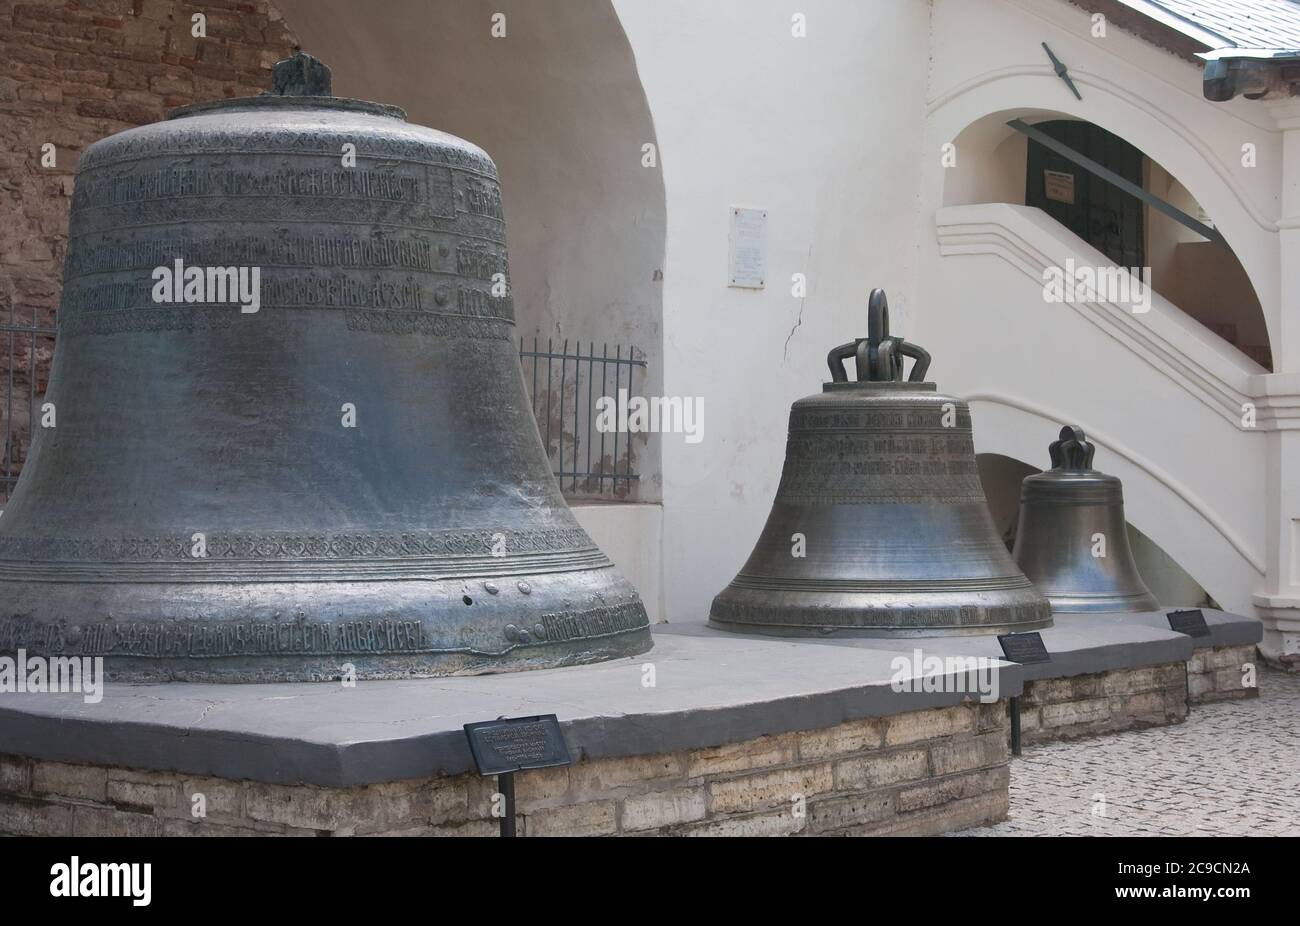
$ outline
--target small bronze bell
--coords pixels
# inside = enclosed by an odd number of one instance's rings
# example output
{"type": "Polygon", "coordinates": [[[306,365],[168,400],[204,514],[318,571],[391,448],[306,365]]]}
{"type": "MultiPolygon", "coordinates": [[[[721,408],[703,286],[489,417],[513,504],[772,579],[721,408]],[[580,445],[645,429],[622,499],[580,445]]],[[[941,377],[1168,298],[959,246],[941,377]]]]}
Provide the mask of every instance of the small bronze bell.
{"type": "Polygon", "coordinates": [[[1014,559],[1058,612],[1116,612],[1157,610],[1159,603],[1143,582],[1132,556],[1127,537],[1120,479],[1091,469],[1095,448],[1079,427],[1062,427],[1059,439],[1049,446],[1052,469],[1023,480],[1014,559]]]}
{"type": "Polygon", "coordinates": [[[832,377],[822,393],[799,400],[792,406],[784,471],[767,524],[743,570],[713,601],[710,624],[721,629],[779,635],[926,636],[1032,630],[1051,625],[1050,606],[1013,563],[991,520],[977,472],[968,405],[958,399],[937,393],[935,383],[923,382],[931,357],[921,348],[889,334],[886,294],[877,288],[869,300],[869,336],[835,348],[828,356],[832,377]],[[855,357],[858,381],[849,382],[843,364],[855,357]],[[915,360],[909,378],[903,382],[904,358],[915,360]]]}

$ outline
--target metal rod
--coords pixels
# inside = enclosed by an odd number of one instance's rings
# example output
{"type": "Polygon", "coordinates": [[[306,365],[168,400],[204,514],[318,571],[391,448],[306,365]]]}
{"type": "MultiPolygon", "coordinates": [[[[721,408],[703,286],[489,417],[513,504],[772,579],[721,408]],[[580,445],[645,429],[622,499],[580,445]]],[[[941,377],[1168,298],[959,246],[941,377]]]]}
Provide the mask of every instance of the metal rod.
{"type": "Polygon", "coordinates": [[[563,434],[565,418],[565,398],[568,346],[569,342],[566,337],[564,344],[563,352],[560,356],[561,362],[561,375],[559,395],[559,415],[558,419],[559,429],[558,439],[559,443],[557,461],[557,468],[563,470],[564,450],[563,451],[564,438],[563,434]]]}
{"type": "Polygon", "coordinates": [[[547,356],[548,362],[546,408],[546,452],[549,462],[550,452],[551,424],[552,382],[552,378],[553,339],[548,338],[548,349],[547,356]]]}
{"type": "MultiPolygon", "coordinates": [[[[629,488],[633,454],[633,437],[630,431],[627,440],[627,450],[628,458],[625,467],[625,474],[629,488]]],[[[633,377],[635,368],[635,364],[631,362],[633,355],[633,347],[629,344],[629,379],[628,386],[629,402],[633,392],[633,377]]]]}
{"type": "Polygon", "coordinates": [[[1229,248],[1228,243],[1217,230],[1203,223],[1102,165],[1043,132],[1017,118],[1006,123],[1010,127],[1142,201],[1211,241],[1229,248]]]}
{"type": "MultiPolygon", "coordinates": [[[[578,457],[580,445],[579,418],[578,418],[580,399],[581,375],[580,371],[581,355],[581,343],[579,339],[576,346],[575,363],[575,393],[573,405],[574,424],[573,449],[573,467],[575,472],[578,468],[578,457]]],[[[571,490],[576,491],[577,487],[576,476],[571,483],[571,490]]],[[[564,461],[561,460],[561,468],[564,461]]]]}
{"type": "Polygon", "coordinates": [[[619,438],[622,410],[619,406],[619,393],[621,378],[621,345],[616,345],[616,360],[615,371],[616,375],[615,392],[616,425],[614,431],[613,468],[613,478],[612,487],[615,495],[617,495],[618,487],[618,456],[619,438]]]}
{"type": "Polygon", "coordinates": [[[500,835],[505,838],[516,837],[516,809],[514,779],[514,773],[504,773],[497,776],[498,789],[503,798],[504,812],[500,822],[500,835]]]}
{"type": "Polygon", "coordinates": [[[538,349],[538,339],[535,335],[534,340],[532,359],[533,363],[532,378],[532,408],[535,419],[537,411],[536,405],[537,385],[538,359],[537,355],[538,349]]]}
{"type": "MultiPolygon", "coordinates": [[[[608,396],[607,385],[608,357],[607,352],[608,346],[606,341],[602,347],[602,397],[608,396]]],[[[603,492],[605,473],[605,431],[602,430],[600,438],[601,442],[601,450],[600,454],[601,470],[598,481],[599,491],[603,492]]]]}
{"type": "Polygon", "coordinates": [[[592,442],[592,433],[594,418],[594,410],[592,390],[592,386],[594,379],[594,342],[589,342],[589,359],[588,396],[588,422],[586,446],[587,457],[585,490],[590,491],[591,458],[592,442]]]}

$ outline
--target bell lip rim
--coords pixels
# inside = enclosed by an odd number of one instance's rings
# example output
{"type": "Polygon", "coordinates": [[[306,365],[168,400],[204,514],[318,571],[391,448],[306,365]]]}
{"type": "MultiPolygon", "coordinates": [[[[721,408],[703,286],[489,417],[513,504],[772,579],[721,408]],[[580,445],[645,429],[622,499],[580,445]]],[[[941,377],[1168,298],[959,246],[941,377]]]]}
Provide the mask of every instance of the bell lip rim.
{"type": "Polygon", "coordinates": [[[244,109],[257,109],[280,110],[286,109],[329,110],[361,113],[393,118],[406,122],[408,115],[405,109],[395,105],[346,97],[297,95],[279,95],[265,93],[260,95],[196,102],[168,110],[163,117],[166,122],[192,116],[244,109]]]}
{"type": "Polygon", "coordinates": [[[1054,626],[1054,611],[1048,617],[1033,621],[979,625],[946,625],[934,627],[885,627],[875,628],[847,625],[830,628],[817,624],[772,624],[762,625],[745,622],[720,621],[711,614],[706,624],[709,628],[724,632],[770,637],[823,640],[832,639],[912,639],[990,636],[1011,633],[1040,631],[1054,626]],[[785,629],[789,632],[755,629],[761,626],[785,629]]]}
{"type": "Polygon", "coordinates": [[[1053,614],[1129,614],[1161,612],[1167,609],[1159,604],[1155,595],[1148,590],[1144,593],[1136,593],[1129,595],[1116,595],[1112,594],[1093,596],[1076,593],[1067,594],[1063,593],[1047,595],[1053,614]],[[1144,607],[1148,601],[1155,603],[1155,607],[1144,607]]]}

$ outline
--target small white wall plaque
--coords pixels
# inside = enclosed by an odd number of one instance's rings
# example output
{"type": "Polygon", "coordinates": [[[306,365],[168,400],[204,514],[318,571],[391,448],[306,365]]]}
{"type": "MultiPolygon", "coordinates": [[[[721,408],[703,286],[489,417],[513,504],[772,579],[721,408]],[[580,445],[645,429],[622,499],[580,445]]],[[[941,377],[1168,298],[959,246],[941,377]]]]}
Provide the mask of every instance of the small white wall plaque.
{"type": "Polygon", "coordinates": [[[731,215],[729,245],[729,286],[737,288],[761,289],[765,287],[766,275],[767,211],[763,209],[732,207],[730,211],[731,215]]]}

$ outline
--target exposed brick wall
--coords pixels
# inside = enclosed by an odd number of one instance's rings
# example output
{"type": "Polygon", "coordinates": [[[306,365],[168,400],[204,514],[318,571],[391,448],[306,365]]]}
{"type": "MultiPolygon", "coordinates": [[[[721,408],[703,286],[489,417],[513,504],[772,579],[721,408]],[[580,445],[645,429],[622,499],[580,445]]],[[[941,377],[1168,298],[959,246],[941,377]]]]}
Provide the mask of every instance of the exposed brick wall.
{"type": "MultiPolygon", "coordinates": [[[[256,94],[270,87],[270,65],[291,52],[296,40],[266,0],[213,0],[196,5],[160,0],[0,0],[0,233],[0,324],[9,324],[12,310],[19,324],[51,326],[59,297],[73,175],[77,158],[90,143],[127,128],[159,120],[167,109],[197,101],[256,94]],[[191,36],[191,16],[199,11],[206,16],[206,38],[191,36]],[[42,144],[56,145],[56,167],[41,166],[42,144]]],[[[24,460],[31,439],[26,403],[34,367],[37,396],[45,389],[54,340],[23,335],[13,341],[15,463],[24,460]]],[[[8,403],[2,399],[10,371],[10,335],[0,333],[0,441],[8,403]]],[[[5,448],[0,447],[0,471],[3,475],[5,448]]],[[[0,483],[0,507],[5,497],[0,483]]]]}
{"type": "MultiPolygon", "coordinates": [[[[1000,821],[1007,814],[1009,777],[1005,704],[965,705],[847,723],[827,729],[770,736],[716,748],[580,762],[571,767],[521,773],[516,784],[521,835],[732,835],[935,834],[1000,821]]],[[[0,755],[0,834],[121,835],[143,834],[208,835],[496,835],[499,822],[490,816],[495,782],[472,774],[344,789],[275,785],[42,761],[0,755]],[[206,797],[206,817],[196,822],[191,812],[195,793],[206,797]]]]}

